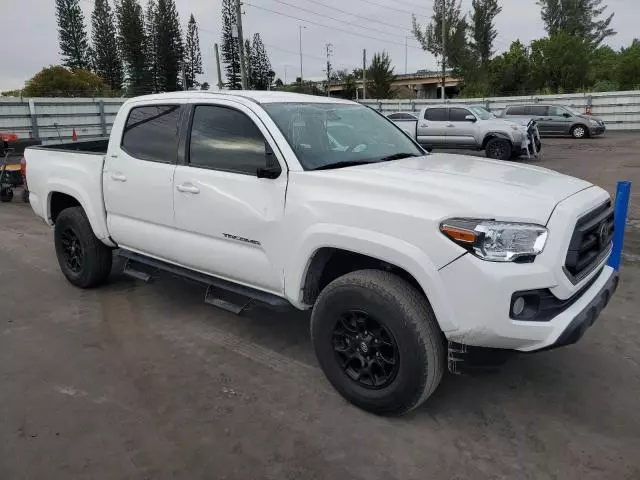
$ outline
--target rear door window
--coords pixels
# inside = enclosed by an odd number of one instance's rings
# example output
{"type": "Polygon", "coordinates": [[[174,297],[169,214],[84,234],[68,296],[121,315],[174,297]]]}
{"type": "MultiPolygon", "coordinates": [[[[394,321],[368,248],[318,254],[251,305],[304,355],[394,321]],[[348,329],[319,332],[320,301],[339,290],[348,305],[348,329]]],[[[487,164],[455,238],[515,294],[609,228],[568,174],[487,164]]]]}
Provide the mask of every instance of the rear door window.
{"type": "Polygon", "coordinates": [[[531,106],[527,107],[527,114],[533,116],[547,116],[548,114],[549,107],[545,106],[531,106]]]}
{"type": "Polygon", "coordinates": [[[431,121],[448,121],[448,115],[447,108],[428,108],[425,113],[425,119],[431,121]]]}
{"type": "Polygon", "coordinates": [[[181,105],[149,105],[132,108],[126,122],[120,147],[131,156],[139,159],[163,163],[175,163],[177,159],[179,131],[179,125],[181,109],[181,105]]]}

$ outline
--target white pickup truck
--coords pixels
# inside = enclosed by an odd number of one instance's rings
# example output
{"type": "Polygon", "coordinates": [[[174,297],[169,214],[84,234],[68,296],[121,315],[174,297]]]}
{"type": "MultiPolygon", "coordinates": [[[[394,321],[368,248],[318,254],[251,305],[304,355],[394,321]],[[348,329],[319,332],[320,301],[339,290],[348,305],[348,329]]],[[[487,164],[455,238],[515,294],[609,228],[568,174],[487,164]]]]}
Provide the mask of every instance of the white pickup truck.
{"type": "Polygon", "coordinates": [[[206,286],[206,301],[239,313],[247,300],[311,310],[311,338],[320,365],[334,387],[352,403],[378,414],[404,413],[418,406],[436,389],[446,368],[457,373],[487,353],[534,352],[576,342],[608,303],[617,286],[618,274],[605,263],[611,251],[613,220],[609,194],[590,183],[541,168],[459,155],[427,154],[387,118],[365,106],[342,100],[274,92],[178,92],[130,99],[119,109],[109,141],[28,148],[25,157],[31,206],[54,230],[55,248],[62,272],[71,283],[85,289],[105,282],[111,271],[113,249],[126,259],[125,272],[144,280],[159,269],[200,281],[206,286]]]}

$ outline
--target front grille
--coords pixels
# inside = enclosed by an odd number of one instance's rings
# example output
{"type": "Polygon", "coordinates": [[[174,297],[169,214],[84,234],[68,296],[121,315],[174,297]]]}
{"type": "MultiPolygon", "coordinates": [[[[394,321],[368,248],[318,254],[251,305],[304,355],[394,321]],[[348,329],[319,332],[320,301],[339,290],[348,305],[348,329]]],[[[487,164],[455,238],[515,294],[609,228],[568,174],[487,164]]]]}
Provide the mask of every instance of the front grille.
{"type": "Polygon", "coordinates": [[[604,258],[610,249],[614,230],[614,216],[610,200],[580,218],[577,223],[570,243],[565,263],[565,270],[569,278],[576,283],[590,273],[604,258]]]}

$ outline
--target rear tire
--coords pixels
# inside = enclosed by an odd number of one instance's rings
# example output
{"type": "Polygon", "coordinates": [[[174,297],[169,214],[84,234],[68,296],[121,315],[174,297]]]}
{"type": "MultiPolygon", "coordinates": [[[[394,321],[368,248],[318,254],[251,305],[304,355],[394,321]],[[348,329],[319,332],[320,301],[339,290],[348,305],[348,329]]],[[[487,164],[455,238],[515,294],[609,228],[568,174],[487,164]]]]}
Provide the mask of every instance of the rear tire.
{"type": "Polygon", "coordinates": [[[588,129],[583,125],[575,125],[571,130],[571,136],[575,139],[583,139],[588,137],[589,136],[588,129]]]}
{"type": "Polygon", "coordinates": [[[4,203],[8,202],[12,202],[14,194],[12,189],[9,187],[5,187],[0,190],[0,201],[4,203]]]}
{"type": "Polygon", "coordinates": [[[378,414],[403,414],[415,409],[434,392],[443,375],[446,358],[444,338],[429,303],[424,294],[402,279],[388,272],[373,270],[362,270],[347,274],[331,282],[320,294],[313,310],[311,322],[311,336],[317,358],[323,371],[336,390],[351,403],[367,411],[378,414]]]}
{"type": "Polygon", "coordinates": [[[485,151],[486,156],[489,158],[501,160],[509,160],[512,154],[512,146],[510,141],[505,139],[499,138],[493,138],[486,144],[485,151]]]}
{"type": "Polygon", "coordinates": [[[22,201],[25,203],[29,203],[29,191],[25,188],[22,193],[22,201]]]}
{"type": "Polygon", "coordinates": [[[85,214],[81,207],[72,207],[64,210],[60,213],[55,223],[54,236],[56,254],[61,270],[69,282],[80,288],[89,288],[97,286],[105,282],[110,273],[112,265],[112,250],[97,239],[85,214]]]}

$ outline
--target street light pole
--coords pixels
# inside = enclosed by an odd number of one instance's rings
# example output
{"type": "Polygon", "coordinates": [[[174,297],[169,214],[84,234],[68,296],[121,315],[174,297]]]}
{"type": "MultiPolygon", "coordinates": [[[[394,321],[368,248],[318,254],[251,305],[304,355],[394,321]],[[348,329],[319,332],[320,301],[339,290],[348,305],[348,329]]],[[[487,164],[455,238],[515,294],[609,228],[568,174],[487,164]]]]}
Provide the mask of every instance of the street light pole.
{"type": "Polygon", "coordinates": [[[303,81],[303,65],[302,44],[302,30],[307,28],[299,24],[299,44],[300,64],[300,74],[301,84],[303,81]]]}

